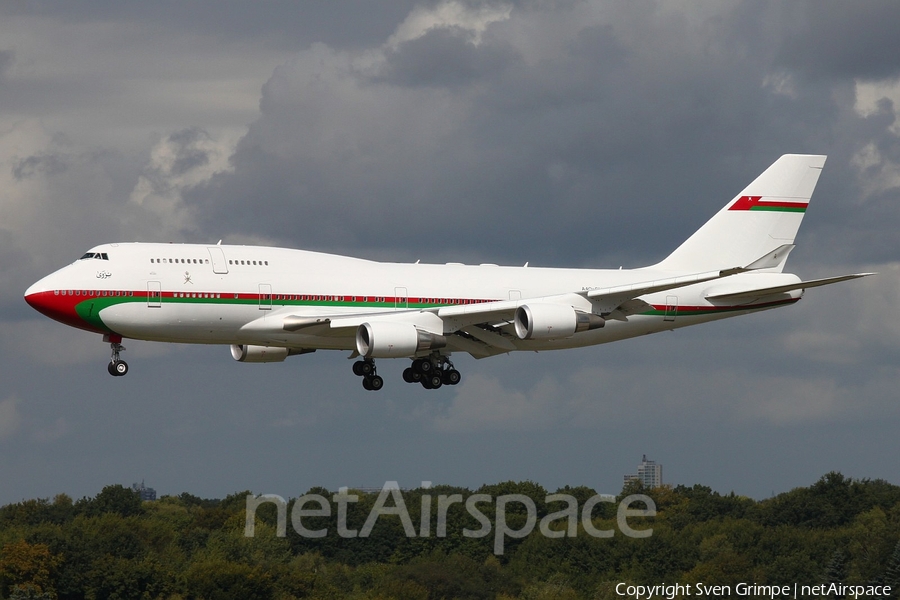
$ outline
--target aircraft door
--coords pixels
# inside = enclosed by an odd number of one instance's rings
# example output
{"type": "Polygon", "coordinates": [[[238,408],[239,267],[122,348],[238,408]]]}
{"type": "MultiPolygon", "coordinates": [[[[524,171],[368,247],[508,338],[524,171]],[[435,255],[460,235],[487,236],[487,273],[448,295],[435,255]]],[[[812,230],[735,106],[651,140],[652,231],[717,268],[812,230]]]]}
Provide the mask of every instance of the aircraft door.
{"type": "Polygon", "coordinates": [[[407,288],[403,287],[395,287],[395,309],[400,310],[407,309],[408,305],[407,288]]]}
{"type": "Polygon", "coordinates": [[[223,251],[221,247],[215,246],[213,247],[208,247],[208,251],[210,256],[214,273],[219,274],[227,274],[228,272],[227,262],[223,251]]]}
{"type": "Polygon", "coordinates": [[[272,306],[272,286],[269,284],[259,284],[259,310],[271,310],[272,306]]]}
{"type": "Polygon", "coordinates": [[[148,281],[147,287],[148,285],[147,306],[150,308],[161,308],[161,283],[158,281],[148,281]]]}
{"type": "Polygon", "coordinates": [[[666,299],[666,306],[664,318],[664,321],[674,321],[676,317],[677,313],[678,305],[678,300],[677,296],[668,295],[666,299]]]}

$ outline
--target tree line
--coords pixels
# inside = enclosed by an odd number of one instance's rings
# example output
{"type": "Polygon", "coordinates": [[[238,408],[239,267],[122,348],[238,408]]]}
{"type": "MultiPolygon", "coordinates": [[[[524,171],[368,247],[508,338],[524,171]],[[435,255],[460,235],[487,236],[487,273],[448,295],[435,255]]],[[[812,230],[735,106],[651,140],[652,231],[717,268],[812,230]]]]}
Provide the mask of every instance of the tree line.
{"type": "MultiPolygon", "coordinates": [[[[445,508],[446,533],[412,536],[396,514],[381,515],[366,538],[336,535],[336,510],[325,516],[307,516],[302,523],[310,530],[328,530],[324,537],[301,536],[290,525],[280,537],[276,506],[262,503],[255,511],[254,536],[245,536],[248,491],[218,499],[203,499],[187,493],[142,502],[134,491],[119,485],[108,485],[94,497],[75,500],[61,493],[53,499],[28,500],[0,507],[0,598],[66,600],[97,599],[203,599],[287,600],[295,598],[412,599],[617,599],[616,584],[702,583],[707,586],[749,583],[772,585],[838,583],[857,585],[892,585],[891,599],[900,587],[900,487],[881,480],[854,480],[832,471],[812,485],[759,501],[733,494],[720,494],[705,486],[665,486],[646,490],[637,482],[629,482],[616,500],[643,493],[655,504],[656,516],[642,518],[642,527],[652,528],[652,535],[642,538],[586,535],[583,522],[560,519],[554,524],[558,537],[534,529],[527,537],[506,539],[504,554],[495,554],[493,538],[464,535],[480,526],[464,501],[476,493],[496,497],[520,494],[532,499],[539,520],[564,508],[553,494],[565,494],[584,506],[597,492],[587,487],[565,487],[550,493],[535,482],[503,482],[473,490],[448,486],[399,492],[415,525],[436,517],[438,495],[462,499],[445,508]]],[[[359,499],[345,506],[347,522],[359,528],[378,500],[378,493],[350,492],[359,499]]],[[[595,502],[586,524],[594,530],[615,530],[617,506],[611,502],[595,502]]],[[[506,519],[511,529],[519,528],[527,516],[524,507],[511,502],[506,519]]],[[[336,492],[314,487],[305,494],[333,498],[336,492]]]]}

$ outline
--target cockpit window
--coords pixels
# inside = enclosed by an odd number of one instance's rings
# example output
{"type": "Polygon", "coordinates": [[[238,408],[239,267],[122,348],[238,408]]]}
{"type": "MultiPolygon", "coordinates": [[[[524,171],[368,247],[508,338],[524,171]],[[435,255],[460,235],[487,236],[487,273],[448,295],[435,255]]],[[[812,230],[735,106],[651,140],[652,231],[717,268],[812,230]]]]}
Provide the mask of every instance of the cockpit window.
{"type": "Polygon", "coordinates": [[[87,252],[78,260],[92,259],[109,260],[108,253],[103,253],[87,252]]]}
{"type": "Polygon", "coordinates": [[[89,259],[94,258],[95,254],[96,253],[91,252],[88,252],[83,255],[80,260],[89,259]]]}

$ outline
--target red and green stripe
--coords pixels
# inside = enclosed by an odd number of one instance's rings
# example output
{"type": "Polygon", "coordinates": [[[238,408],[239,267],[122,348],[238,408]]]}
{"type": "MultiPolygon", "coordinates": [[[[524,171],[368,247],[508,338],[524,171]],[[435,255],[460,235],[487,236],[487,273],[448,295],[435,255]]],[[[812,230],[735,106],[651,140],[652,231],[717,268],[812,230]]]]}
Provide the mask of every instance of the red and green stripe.
{"type": "Polygon", "coordinates": [[[805,213],[808,206],[808,202],[762,201],[762,196],[743,196],[736,200],[729,209],[731,211],[757,211],[782,212],[805,213]]]}

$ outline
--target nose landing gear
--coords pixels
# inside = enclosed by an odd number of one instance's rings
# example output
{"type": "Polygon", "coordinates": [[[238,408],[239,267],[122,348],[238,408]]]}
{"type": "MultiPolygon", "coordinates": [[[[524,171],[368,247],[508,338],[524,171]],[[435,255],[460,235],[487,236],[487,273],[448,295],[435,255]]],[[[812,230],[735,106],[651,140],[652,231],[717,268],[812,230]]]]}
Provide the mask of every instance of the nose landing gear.
{"type": "Polygon", "coordinates": [[[121,345],[122,337],[117,335],[112,334],[104,336],[104,341],[110,342],[111,352],[111,359],[108,365],[108,371],[111,376],[123,376],[127,374],[129,367],[125,361],[120,359],[120,352],[124,351],[125,347],[121,345]]]}

